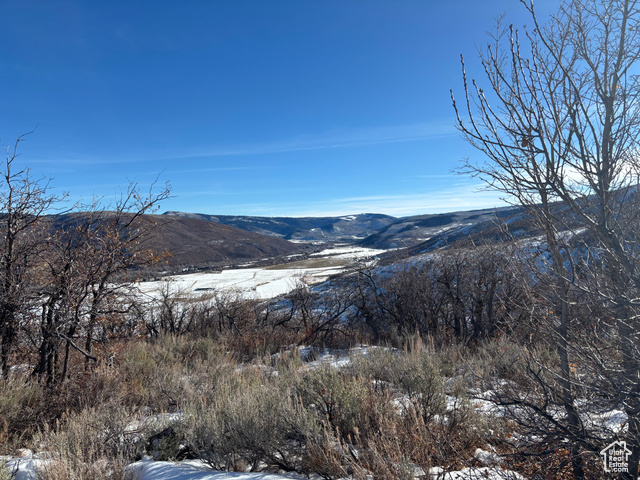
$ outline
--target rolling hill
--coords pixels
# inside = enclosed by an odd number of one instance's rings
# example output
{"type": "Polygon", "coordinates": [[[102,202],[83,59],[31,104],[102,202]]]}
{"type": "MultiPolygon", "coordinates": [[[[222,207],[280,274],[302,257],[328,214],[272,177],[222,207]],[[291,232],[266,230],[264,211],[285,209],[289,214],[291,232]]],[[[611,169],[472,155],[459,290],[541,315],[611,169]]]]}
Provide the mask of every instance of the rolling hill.
{"type": "MultiPolygon", "coordinates": [[[[313,247],[306,244],[296,244],[283,239],[265,235],[202,219],[184,216],[146,215],[146,219],[157,223],[151,236],[143,241],[143,246],[161,252],[166,251],[170,254],[164,263],[155,267],[172,271],[212,268],[248,263],[259,264],[274,263],[289,255],[313,252],[313,247]]],[[[71,214],[52,216],[54,224],[65,225],[76,223],[83,213],[71,213],[71,214]]]]}
{"type": "Polygon", "coordinates": [[[283,238],[288,240],[311,241],[352,242],[363,239],[373,233],[394,223],[398,220],[391,216],[380,214],[360,214],[335,217],[267,217],[244,216],[212,215],[171,211],[163,214],[168,217],[193,218],[231,226],[257,233],[283,238]]]}
{"type": "Polygon", "coordinates": [[[503,207],[503,208],[453,212],[442,214],[423,215],[401,218],[392,224],[376,232],[359,242],[360,246],[384,249],[411,248],[426,242],[435,243],[445,241],[452,242],[464,235],[476,227],[490,228],[498,221],[502,221],[523,211],[520,207],[503,207]]]}
{"type": "Polygon", "coordinates": [[[410,248],[438,237],[448,236],[485,222],[493,222],[497,219],[505,219],[521,210],[513,207],[466,211],[399,218],[381,214],[360,214],[337,217],[266,217],[213,215],[178,212],[166,212],[163,216],[170,218],[187,218],[204,220],[214,223],[232,226],[248,231],[295,241],[311,241],[356,243],[360,246],[381,249],[410,248]]]}

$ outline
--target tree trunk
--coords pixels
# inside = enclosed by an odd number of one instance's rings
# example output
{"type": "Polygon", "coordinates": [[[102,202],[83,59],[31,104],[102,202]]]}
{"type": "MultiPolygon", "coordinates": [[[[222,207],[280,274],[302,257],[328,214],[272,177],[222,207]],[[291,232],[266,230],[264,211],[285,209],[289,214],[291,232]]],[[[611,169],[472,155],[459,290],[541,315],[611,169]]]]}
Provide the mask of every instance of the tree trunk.
{"type": "Polygon", "coordinates": [[[6,307],[0,310],[3,313],[0,313],[2,320],[0,333],[1,337],[0,354],[0,371],[3,379],[7,379],[9,374],[10,369],[9,360],[15,337],[14,316],[6,307]]]}
{"type": "Polygon", "coordinates": [[[580,444],[583,437],[583,430],[581,421],[575,406],[572,390],[572,375],[568,352],[569,336],[569,305],[567,299],[567,291],[563,289],[561,302],[560,323],[557,333],[559,338],[557,348],[560,359],[560,380],[562,391],[562,403],[567,415],[568,429],[572,438],[568,439],[571,443],[570,454],[574,478],[577,480],[583,480],[585,477],[582,458],[580,454],[580,444]]]}
{"type": "Polygon", "coordinates": [[[623,308],[617,323],[623,361],[623,380],[624,410],[628,417],[628,427],[626,440],[627,446],[632,452],[629,458],[629,472],[622,477],[636,480],[640,462],[640,367],[636,352],[638,347],[636,342],[638,333],[630,324],[628,308],[623,308]]]}
{"type": "Polygon", "coordinates": [[[57,340],[55,334],[55,328],[56,318],[54,304],[54,300],[50,300],[43,306],[42,323],[41,327],[42,337],[42,341],[39,350],[39,360],[38,364],[34,370],[33,375],[45,380],[48,386],[54,383],[57,359],[57,340]]]}

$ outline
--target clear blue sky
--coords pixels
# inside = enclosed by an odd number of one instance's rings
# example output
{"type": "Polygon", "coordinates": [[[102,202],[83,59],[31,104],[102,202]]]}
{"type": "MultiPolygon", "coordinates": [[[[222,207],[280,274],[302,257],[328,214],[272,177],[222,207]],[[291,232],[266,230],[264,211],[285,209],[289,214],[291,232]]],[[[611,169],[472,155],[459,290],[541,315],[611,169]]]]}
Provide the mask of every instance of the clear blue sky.
{"type": "MultiPolygon", "coordinates": [[[[0,1],[0,139],[10,146],[19,134],[38,128],[22,145],[20,161],[30,166],[34,175],[48,177],[59,191],[69,191],[72,199],[104,197],[107,202],[134,180],[146,187],[159,175],[159,183],[171,182],[175,198],[163,202],[162,209],[221,214],[280,216],[324,215],[375,212],[400,216],[487,207],[500,204],[497,194],[477,191],[477,181],[450,173],[464,157],[480,158],[456,132],[448,89],[461,94],[459,54],[464,53],[473,76],[481,77],[476,52],[500,11],[519,27],[527,20],[518,0],[366,0],[50,1],[0,1]]],[[[538,7],[545,14],[559,2],[547,0],[538,7]]]]}

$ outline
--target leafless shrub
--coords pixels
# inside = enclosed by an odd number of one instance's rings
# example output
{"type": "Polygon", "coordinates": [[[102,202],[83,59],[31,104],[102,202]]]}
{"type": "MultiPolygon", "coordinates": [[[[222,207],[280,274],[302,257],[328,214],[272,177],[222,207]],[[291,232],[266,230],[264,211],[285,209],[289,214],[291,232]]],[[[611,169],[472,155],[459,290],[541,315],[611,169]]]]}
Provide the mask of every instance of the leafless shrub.
{"type": "Polygon", "coordinates": [[[270,467],[300,471],[307,438],[314,435],[317,430],[315,417],[307,411],[293,393],[262,382],[259,376],[249,375],[234,375],[217,384],[197,401],[185,407],[185,419],[182,425],[182,430],[186,444],[200,457],[214,468],[226,470],[253,471],[270,467]]]}
{"type": "Polygon", "coordinates": [[[99,409],[87,409],[71,417],[64,418],[52,428],[45,426],[35,442],[49,453],[38,474],[40,480],[91,480],[106,479],[124,480],[133,478],[125,470],[125,466],[136,458],[140,452],[142,444],[140,441],[141,433],[130,427],[140,417],[117,405],[104,405],[99,409]]]}
{"type": "Polygon", "coordinates": [[[235,369],[235,364],[222,345],[213,339],[205,337],[189,338],[185,337],[163,336],[154,341],[133,344],[116,359],[118,375],[126,390],[127,404],[148,407],[157,412],[175,411],[185,402],[198,397],[203,391],[235,369]]]}
{"type": "Polygon", "coordinates": [[[20,446],[21,442],[28,439],[37,427],[38,415],[43,399],[44,393],[41,386],[27,383],[24,378],[12,377],[6,380],[0,380],[0,451],[9,452],[5,450],[17,445],[20,446]]]}

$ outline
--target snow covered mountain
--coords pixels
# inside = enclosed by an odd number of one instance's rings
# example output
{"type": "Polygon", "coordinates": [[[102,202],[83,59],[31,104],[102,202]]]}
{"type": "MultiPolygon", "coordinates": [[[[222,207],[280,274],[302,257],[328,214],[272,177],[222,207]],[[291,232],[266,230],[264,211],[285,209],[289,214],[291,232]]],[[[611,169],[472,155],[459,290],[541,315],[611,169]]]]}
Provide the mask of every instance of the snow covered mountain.
{"type": "Polygon", "coordinates": [[[359,244],[365,247],[385,249],[410,248],[428,242],[436,243],[440,241],[451,243],[473,230],[482,229],[491,229],[496,223],[517,215],[523,211],[520,207],[505,207],[500,208],[466,211],[461,211],[442,214],[421,215],[402,218],[364,239],[359,244]]]}

